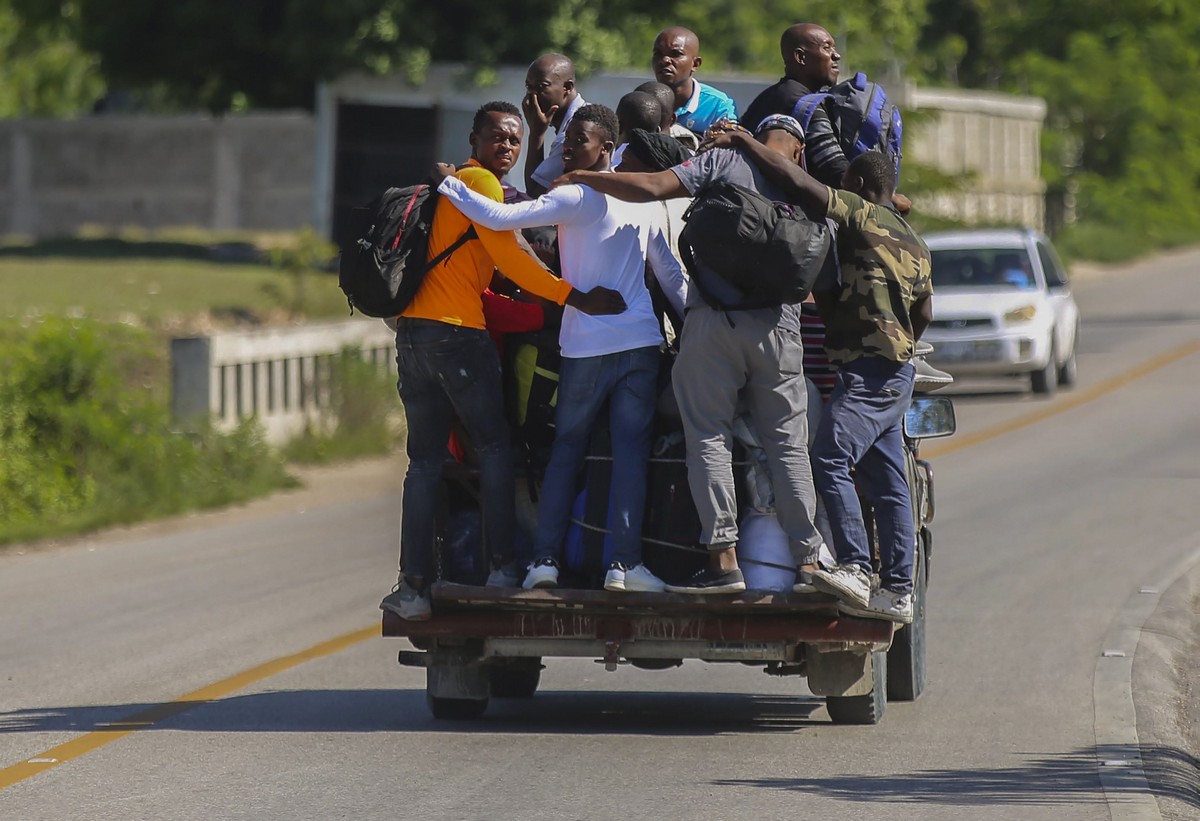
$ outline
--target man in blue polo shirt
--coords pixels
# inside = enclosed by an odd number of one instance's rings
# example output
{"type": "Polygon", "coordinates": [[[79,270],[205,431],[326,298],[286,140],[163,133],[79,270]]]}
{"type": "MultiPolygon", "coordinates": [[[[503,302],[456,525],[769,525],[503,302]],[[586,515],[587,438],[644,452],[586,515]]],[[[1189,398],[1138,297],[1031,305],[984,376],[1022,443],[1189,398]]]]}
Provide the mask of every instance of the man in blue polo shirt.
{"type": "Polygon", "coordinates": [[[675,96],[677,122],[702,137],[712,124],[724,118],[737,120],[736,104],[728,95],[695,79],[692,74],[703,63],[699,51],[699,39],[695,33],[683,27],[671,27],[662,31],[653,42],[652,69],[657,80],[671,88],[675,96]]]}

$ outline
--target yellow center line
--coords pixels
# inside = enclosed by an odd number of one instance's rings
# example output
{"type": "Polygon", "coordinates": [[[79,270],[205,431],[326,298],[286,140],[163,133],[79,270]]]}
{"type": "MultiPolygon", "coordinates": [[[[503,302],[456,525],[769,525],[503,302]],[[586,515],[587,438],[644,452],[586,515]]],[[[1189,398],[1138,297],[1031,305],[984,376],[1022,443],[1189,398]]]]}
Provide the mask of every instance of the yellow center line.
{"type": "Polygon", "coordinates": [[[1200,351],[1200,340],[1194,340],[1187,345],[1149,360],[1125,372],[1110,378],[1087,389],[1072,393],[1069,398],[1061,399],[1038,410],[965,436],[955,436],[953,440],[944,443],[921,447],[922,458],[933,458],[955,452],[1032,425],[1049,418],[1066,412],[1114,391],[1200,351]]]}
{"type": "Polygon", "coordinates": [[[380,635],[380,627],[377,623],[318,644],[297,653],[267,662],[193,691],[172,701],[155,705],[135,714],[111,723],[107,728],[94,731],[54,747],[29,759],[0,770],[0,786],[1,790],[84,755],[137,731],[151,727],[164,720],[206,703],[222,698],[236,691],[309,661],[337,653],[349,647],[380,635]]]}

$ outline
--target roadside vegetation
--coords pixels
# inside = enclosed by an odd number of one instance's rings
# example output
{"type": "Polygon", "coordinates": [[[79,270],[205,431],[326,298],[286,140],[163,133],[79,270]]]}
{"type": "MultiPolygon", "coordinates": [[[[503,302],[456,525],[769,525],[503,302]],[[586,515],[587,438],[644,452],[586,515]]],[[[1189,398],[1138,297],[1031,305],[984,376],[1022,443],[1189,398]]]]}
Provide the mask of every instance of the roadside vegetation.
{"type": "Polygon", "coordinates": [[[287,470],[288,463],[314,463],[392,452],[402,435],[393,380],[349,351],[337,359],[329,387],[333,401],[322,424],[281,450],[269,447],[253,419],[232,431],[176,429],[170,413],[169,337],[214,329],[345,317],[347,308],[332,274],[316,269],[316,261],[330,258],[304,234],[261,241],[166,238],[95,237],[0,247],[0,282],[7,297],[0,321],[0,544],[55,537],[244,501],[297,483],[287,470]]]}

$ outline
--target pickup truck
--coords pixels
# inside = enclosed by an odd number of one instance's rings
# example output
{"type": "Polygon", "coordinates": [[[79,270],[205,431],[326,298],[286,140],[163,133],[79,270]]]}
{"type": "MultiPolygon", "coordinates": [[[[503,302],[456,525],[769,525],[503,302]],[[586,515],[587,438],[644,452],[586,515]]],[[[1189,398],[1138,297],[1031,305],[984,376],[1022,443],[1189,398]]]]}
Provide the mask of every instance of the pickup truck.
{"type": "MultiPolygon", "coordinates": [[[[474,719],[483,715],[491,698],[530,698],[537,691],[544,658],[579,657],[601,660],[608,671],[616,671],[623,662],[642,669],[668,669],[689,660],[745,663],[777,676],[805,676],[811,693],[826,696],[828,713],[835,724],[876,724],[882,717],[888,700],[907,701],[918,698],[925,687],[925,602],[932,548],[933,476],[929,463],[919,458],[920,439],[953,434],[955,426],[953,407],[949,398],[917,396],[904,419],[908,470],[918,542],[914,572],[914,622],[901,627],[888,621],[847,616],[839,612],[832,596],[749,590],[739,595],[714,596],[565,589],[501,589],[444,581],[434,582],[431,593],[433,615],[428,621],[406,621],[385,611],[381,630],[386,637],[407,638],[413,649],[400,649],[399,664],[425,668],[428,707],[438,719],[474,719]]],[[[467,481],[469,477],[457,476],[445,481],[467,481]]]]}

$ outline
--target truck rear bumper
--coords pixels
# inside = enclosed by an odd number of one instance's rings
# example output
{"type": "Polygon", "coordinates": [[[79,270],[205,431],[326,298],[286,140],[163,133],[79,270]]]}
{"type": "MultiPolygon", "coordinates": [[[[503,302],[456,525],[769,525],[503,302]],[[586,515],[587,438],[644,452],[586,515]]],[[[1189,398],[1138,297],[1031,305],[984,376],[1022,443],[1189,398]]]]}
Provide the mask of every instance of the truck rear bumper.
{"type": "Polygon", "coordinates": [[[385,611],[382,626],[383,636],[411,638],[420,646],[425,640],[482,642],[481,656],[512,657],[525,655],[612,657],[615,644],[624,658],[697,658],[711,660],[786,659],[796,644],[809,644],[820,650],[884,650],[891,644],[893,624],[886,621],[848,617],[839,613],[829,597],[749,593],[736,596],[693,596],[665,593],[607,593],[602,591],[560,590],[511,591],[438,583],[432,592],[433,617],[426,621],[405,621],[385,611]]]}

